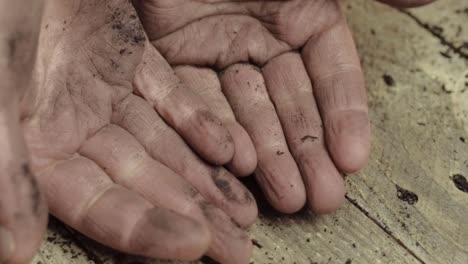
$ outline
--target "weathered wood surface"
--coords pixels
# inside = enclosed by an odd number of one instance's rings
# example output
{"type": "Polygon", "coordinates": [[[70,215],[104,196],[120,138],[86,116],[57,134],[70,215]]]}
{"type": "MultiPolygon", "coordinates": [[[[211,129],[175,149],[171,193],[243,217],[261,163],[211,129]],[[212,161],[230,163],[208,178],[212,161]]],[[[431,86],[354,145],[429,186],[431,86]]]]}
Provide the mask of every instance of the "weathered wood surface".
{"type": "MultiPolygon", "coordinates": [[[[249,230],[256,245],[252,262],[259,263],[446,263],[463,264],[468,263],[468,195],[455,179],[468,178],[468,58],[468,2],[459,0],[445,0],[419,10],[401,11],[367,0],[352,0],[343,4],[353,30],[366,73],[373,130],[373,149],[369,166],[363,171],[347,178],[347,202],[336,214],[327,216],[315,216],[304,212],[293,216],[282,216],[262,207],[259,221],[249,230]]],[[[135,259],[99,246],[80,236],[56,221],[52,221],[47,238],[33,263],[133,263],[135,259]]],[[[147,261],[151,263],[167,263],[159,261],[147,261]]]]}

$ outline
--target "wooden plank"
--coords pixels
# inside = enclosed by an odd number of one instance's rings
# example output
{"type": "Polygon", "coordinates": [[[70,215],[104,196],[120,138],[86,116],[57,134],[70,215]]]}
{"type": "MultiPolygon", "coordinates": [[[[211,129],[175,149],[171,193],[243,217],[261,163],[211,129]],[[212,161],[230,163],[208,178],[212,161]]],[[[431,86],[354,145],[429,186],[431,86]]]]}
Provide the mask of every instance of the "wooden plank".
{"type": "MultiPolygon", "coordinates": [[[[372,108],[373,146],[371,161],[366,170],[349,180],[349,196],[374,219],[423,261],[427,263],[468,263],[468,194],[458,189],[451,178],[455,175],[468,176],[468,146],[464,139],[468,138],[468,94],[465,90],[467,78],[467,60],[457,57],[448,60],[439,54],[442,45],[438,39],[404,13],[399,13],[382,5],[374,4],[362,0],[356,2],[348,11],[361,55],[365,60],[366,75],[372,108]],[[397,185],[413,192],[419,197],[418,202],[411,204],[398,198],[397,185]],[[386,84],[383,76],[393,79],[394,85],[386,84]],[[358,5],[363,8],[353,8],[358,5]]],[[[429,15],[448,16],[440,11],[429,15]]]]}
{"type": "MultiPolygon", "coordinates": [[[[435,35],[447,42],[447,44],[453,45],[461,53],[468,57],[468,2],[459,0],[446,0],[442,1],[437,1],[433,4],[425,7],[412,10],[408,12],[414,16],[414,18],[427,25],[427,28],[435,35]]],[[[448,55],[451,56],[456,56],[452,50],[446,48],[446,51],[441,54],[444,56],[448,55]]]]}
{"type": "Polygon", "coordinates": [[[67,230],[62,223],[58,222],[57,220],[51,219],[49,222],[48,231],[40,250],[33,260],[33,263],[38,264],[59,264],[68,263],[72,264],[91,263],[91,259],[75,241],[75,240],[67,230]]]}
{"type": "MultiPolygon", "coordinates": [[[[335,215],[318,217],[304,212],[293,216],[280,216],[263,207],[259,221],[249,231],[256,245],[252,261],[256,263],[458,263],[468,263],[468,194],[459,190],[453,180],[454,175],[468,176],[468,92],[464,92],[468,72],[467,61],[457,56],[449,59],[439,54],[447,48],[440,40],[407,14],[367,0],[346,1],[345,9],[353,29],[366,72],[373,130],[373,149],[369,167],[357,175],[347,177],[348,201],[335,215]]],[[[129,263],[136,259],[102,248],[78,235],[71,238],[64,238],[76,250],[78,244],[99,263],[129,263]]],[[[93,263],[85,258],[72,259],[67,248],[46,241],[35,263],[51,254],[55,262],[46,261],[42,263],[93,263]]],[[[445,22],[437,22],[439,17],[448,17],[451,8],[442,9],[440,4],[426,16],[424,12],[414,14],[421,21],[429,21],[445,28],[445,22]]],[[[463,19],[454,17],[451,21],[462,25],[463,19]]],[[[65,229],[65,236],[70,236],[70,231],[65,229]]],[[[48,232],[56,234],[53,228],[48,232]]],[[[156,261],[151,263],[168,263],[156,261]]]]}
{"type": "MultiPolygon", "coordinates": [[[[345,263],[351,261],[357,263],[420,263],[380,228],[376,225],[352,204],[347,202],[345,206],[332,216],[315,216],[309,213],[305,212],[292,216],[285,216],[274,213],[271,209],[263,209],[263,214],[258,222],[249,232],[254,240],[255,248],[252,262],[257,263],[345,263]]],[[[48,236],[59,237],[53,242],[48,242],[43,245],[41,252],[34,263],[74,263],[132,263],[136,261],[143,263],[170,263],[162,261],[152,261],[124,255],[102,247],[80,236],[70,237],[70,233],[61,233],[63,237],[57,236],[56,232],[52,230],[48,236]],[[90,249],[94,257],[86,259],[84,251],[79,251],[76,245],[77,239],[82,246],[84,242],[88,253],[90,249]],[[75,253],[70,255],[72,248],[75,253]],[[71,257],[78,254],[79,258],[71,257]],[[53,262],[47,262],[53,258],[53,262]]]]}

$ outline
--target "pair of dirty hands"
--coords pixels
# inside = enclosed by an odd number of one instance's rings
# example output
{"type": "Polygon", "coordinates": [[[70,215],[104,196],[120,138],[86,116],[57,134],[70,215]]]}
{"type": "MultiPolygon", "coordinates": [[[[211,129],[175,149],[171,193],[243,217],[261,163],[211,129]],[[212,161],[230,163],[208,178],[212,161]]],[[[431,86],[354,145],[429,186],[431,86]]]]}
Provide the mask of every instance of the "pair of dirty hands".
{"type": "MultiPolygon", "coordinates": [[[[29,14],[28,19],[16,19],[24,30],[13,33],[9,43],[9,56],[4,63],[11,71],[6,73],[6,86],[14,87],[2,92],[0,143],[2,147],[0,187],[0,258],[11,263],[24,263],[33,256],[41,240],[47,218],[47,203],[52,214],[79,231],[106,245],[129,253],[158,258],[190,260],[206,254],[223,263],[246,263],[251,255],[251,242],[243,229],[256,221],[257,206],[251,194],[235,177],[254,173],[268,201],[280,212],[294,213],[307,203],[317,214],[336,210],[344,200],[344,184],[340,172],[353,172],[363,167],[368,159],[370,130],[362,70],[350,32],[337,1],[332,0],[236,1],[206,0],[138,0],[131,3],[126,0],[51,0],[45,2],[43,18],[29,14]],[[36,47],[34,25],[41,25],[37,56],[32,52],[36,47]]],[[[429,1],[387,0],[391,4],[402,6],[421,4],[429,1]]],[[[42,10],[40,1],[35,1],[32,10],[42,10]]]]}

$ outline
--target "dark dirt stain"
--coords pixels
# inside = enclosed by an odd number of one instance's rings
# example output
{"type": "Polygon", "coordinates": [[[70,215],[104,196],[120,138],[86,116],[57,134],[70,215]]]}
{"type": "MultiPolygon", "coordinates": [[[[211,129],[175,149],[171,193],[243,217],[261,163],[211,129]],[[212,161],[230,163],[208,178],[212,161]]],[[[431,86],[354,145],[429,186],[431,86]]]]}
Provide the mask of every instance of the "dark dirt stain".
{"type": "MultiPolygon", "coordinates": [[[[194,116],[193,125],[194,123],[195,128],[200,134],[204,134],[211,129],[213,125],[220,127],[224,126],[223,125],[219,119],[210,112],[208,111],[198,111],[194,116]]],[[[223,146],[226,150],[230,144],[231,146],[234,142],[234,141],[232,137],[228,132],[224,137],[218,138],[216,140],[216,144],[219,146],[223,146]]],[[[218,164],[216,165],[220,165],[222,164],[218,164]]]]}
{"type": "Polygon", "coordinates": [[[284,154],[285,152],[279,150],[275,153],[279,156],[280,156],[284,154]]]}
{"type": "Polygon", "coordinates": [[[228,200],[237,200],[236,196],[233,192],[230,182],[225,179],[224,180],[221,176],[221,169],[214,169],[212,173],[211,174],[213,181],[217,187],[223,194],[228,200]]]}
{"type": "Polygon", "coordinates": [[[352,262],[352,260],[351,259],[347,259],[345,263],[346,264],[351,264],[352,262]]]}
{"type": "Polygon", "coordinates": [[[244,193],[244,199],[245,203],[246,203],[250,204],[254,202],[254,198],[252,194],[247,190],[245,190],[244,193]]]}
{"type": "Polygon", "coordinates": [[[252,244],[256,247],[260,249],[264,248],[262,247],[264,246],[260,244],[256,239],[252,239],[252,244]]]}
{"type": "Polygon", "coordinates": [[[9,65],[18,64],[18,58],[23,54],[19,54],[20,47],[25,45],[24,44],[28,41],[27,34],[27,33],[19,31],[15,32],[14,32],[7,36],[6,42],[8,49],[7,53],[9,65]]]}
{"type": "Polygon", "coordinates": [[[397,191],[397,196],[400,200],[408,203],[409,204],[413,204],[417,203],[419,199],[417,195],[413,192],[410,191],[403,188],[398,185],[396,185],[397,191]]]}
{"type": "Polygon", "coordinates": [[[395,86],[396,83],[394,79],[391,75],[386,74],[385,73],[382,77],[384,81],[387,86],[391,87],[395,86]]]}
{"type": "Polygon", "coordinates": [[[131,18],[137,15],[130,15],[130,20],[124,17],[125,13],[117,9],[113,13],[111,17],[112,21],[112,26],[111,24],[112,29],[116,32],[117,36],[117,40],[133,46],[143,46],[146,40],[146,38],[143,27],[138,20],[131,18]]]}
{"type": "Polygon", "coordinates": [[[463,175],[459,174],[455,174],[457,175],[453,175],[451,178],[455,185],[457,189],[458,189],[463,192],[468,193],[468,183],[466,179],[463,175]]]}
{"type": "Polygon", "coordinates": [[[31,187],[31,191],[32,211],[36,214],[38,214],[38,212],[40,201],[40,194],[37,181],[36,180],[32,173],[28,164],[23,164],[22,167],[22,173],[25,178],[29,183],[31,187]]]}
{"type": "Polygon", "coordinates": [[[309,135],[307,135],[301,138],[301,142],[303,142],[303,143],[307,141],[316,142],[314,141],[318,140],[318,137],[309,135]]]}
{"type": "Polygon", "coordinates": [[[461,137],[459,138],[461,142],[466,143],[466,139],[463,137],[461,137]]]}
{"type": "Polygon", "coordinates": [[[17,48],[17,38],[13,37],[10,37],[12,38],[8,39],[8,54],[10,61],[12,61],[14,60],[17,48]]]}

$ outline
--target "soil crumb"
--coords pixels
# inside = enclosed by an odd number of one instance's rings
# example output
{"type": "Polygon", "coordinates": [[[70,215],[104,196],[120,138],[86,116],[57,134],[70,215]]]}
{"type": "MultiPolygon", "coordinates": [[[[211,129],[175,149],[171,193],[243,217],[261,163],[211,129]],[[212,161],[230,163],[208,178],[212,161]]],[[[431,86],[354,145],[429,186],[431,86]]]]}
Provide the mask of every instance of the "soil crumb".
{"type": "Polygon", "coordinates": [[[261,249],[263,248],[263,244],[262,246],[256,239],[252,239],[252,244],[258,248],[261,249]]]}
{"type": "Polygon", "coordinates": [[[466,179],[463,175],[459,174],[457,174],[452,176],[452,179],[456,187],[457,188],[461,191],[463,192],[468,193],[468,183],[466,179]]]}
{"type": "Polygon", "coordinates": [[[390,75],[386,74],[385,73],[382,77],[386,85],[391,87],[395,86],[395,82],[394,78],[390,75]]]}
{"type": "Polygon", "coordinates": [[[414,193],[401,187],[398,185],[396,185],[397,191],[397,197],[402,201],[406,202],[411,205],[417,203],[419,199],[417,195],[417,194],[414,193]]]}

